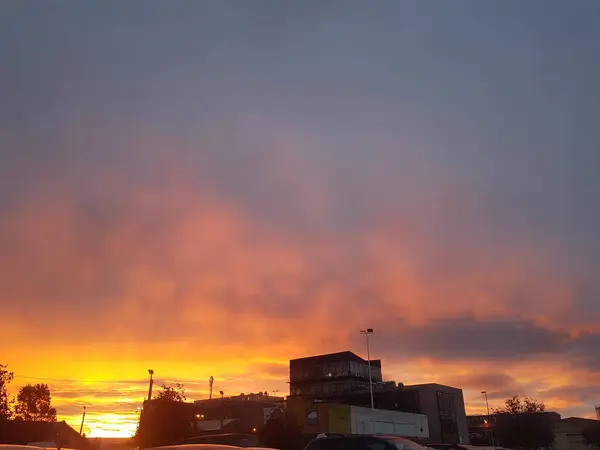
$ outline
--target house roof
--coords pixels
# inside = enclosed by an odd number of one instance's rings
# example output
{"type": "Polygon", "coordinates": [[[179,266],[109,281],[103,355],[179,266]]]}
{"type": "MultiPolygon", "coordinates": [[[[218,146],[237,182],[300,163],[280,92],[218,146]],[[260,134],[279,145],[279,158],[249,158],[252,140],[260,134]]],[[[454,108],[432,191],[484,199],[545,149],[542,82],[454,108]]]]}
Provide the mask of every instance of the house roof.
{"type": "Polygon", "coordinates": [[[0,443],[7,444],[11,444],[26,445],[31,442],[53,442],[68,443],[70,447],[84,440],[76,431],[64,422],[45,422],[27,421],[8,420],[0,422],[0,443]]]}

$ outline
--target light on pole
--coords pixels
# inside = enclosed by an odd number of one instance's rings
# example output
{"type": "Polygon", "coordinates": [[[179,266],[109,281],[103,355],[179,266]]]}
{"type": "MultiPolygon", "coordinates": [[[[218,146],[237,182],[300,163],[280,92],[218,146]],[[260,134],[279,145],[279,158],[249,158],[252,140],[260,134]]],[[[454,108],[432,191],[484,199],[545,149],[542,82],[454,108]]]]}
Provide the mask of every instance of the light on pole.
{"type": "Polygon", "coordinates": [[[360,333],[365,335],[367,352],[368,371],[369,381],[369,387],[370,397],[371,409],[374,410],[374,399],[373,395],[372,376],[371,371],[370,354],[369,339],[369,335],[373,334],[373,328],[368,328],[365,330],[361,330],[360,333]]]}
{"type": "Polygon", "coordinates": [[[487,391],[481,391],[481,394],[485,397],[487,412],[487,425],[489,429],[490,433],[491,443],[492,447],[494,444],[494,435],[492,426],[488,400],[487,391]]]}

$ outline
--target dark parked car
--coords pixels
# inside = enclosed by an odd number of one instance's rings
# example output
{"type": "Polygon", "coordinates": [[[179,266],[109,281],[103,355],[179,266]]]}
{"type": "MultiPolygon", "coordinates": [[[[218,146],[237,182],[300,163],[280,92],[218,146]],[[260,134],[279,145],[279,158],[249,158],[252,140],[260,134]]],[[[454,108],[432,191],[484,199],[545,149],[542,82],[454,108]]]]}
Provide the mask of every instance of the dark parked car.
{"type": "Polygon", "coordinates": [[[193,437],[178,441],[173,445],[203,444],[215,444],[235,446],[247,448],[250,447],[259,447],[258,435],[254,434],[232,433],[222,434],[206,435],[193,437]]]}
{"type": "Polygon", "coordinates": [[[425,450],[424,447],[408,439],[396,436],[376,435],[330,435],[319,437],[313,440],[306,446],[304,450],[425,450]]]}

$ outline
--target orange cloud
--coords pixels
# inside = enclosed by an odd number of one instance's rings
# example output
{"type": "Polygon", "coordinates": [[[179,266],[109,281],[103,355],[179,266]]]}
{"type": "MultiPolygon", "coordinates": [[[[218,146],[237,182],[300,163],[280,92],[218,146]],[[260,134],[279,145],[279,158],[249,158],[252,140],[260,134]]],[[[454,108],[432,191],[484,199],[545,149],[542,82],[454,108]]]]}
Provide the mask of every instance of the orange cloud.
{"type": "MultiPolygon", "coordinates": [[[[261,198],[267,202],[272,194],[275,210],[258,203],[253,211],[219,189],[219,177],[194,164],[194,153],[170,159],[169,152],[188,145],[153,133],[132,143],[127,140],[119,143],[138,163],[119,169],[97,169],[83,183],[52,174],[36,181],[1,221],[0,294],[7,323],[0,332],[1,338],[13,342],[2,355],[18,375],[48,377],[61,416],[77,427],[81,405],[89,405],[88,428],[93,435],[126,434],[135,430],[135,410],[144,398],[146,369],[153,368],[161,380],[183,381],[193,399],[206,395],[208,376],[215,376],[219,388],[232,393],[264,390],[286,392],[286,363],[290,357],[348,349],[363,352],[358,329],[372,325],[387,341],[374,336],[373,355],[382,354],[388,376],[404,382],[445,382],[464,386],[470,411],[481,411],[480,389],[498,388],[498,398],[512,393],[541,394],[566,383],[576,383],[582,376],[578,368],[561,366],[544,351],[527,349],[497,366],[478,342],[460,341],[474,350],[449,357],[429,343],[421,343],[423,355],[409,351],[411,338],[429,327],[432,333],[449,320],[480,324],[479,333],[516,329],[490,326],[493,320],[520,318],[516,327],[539,330],[538,337],[560,340],[560,358],[573,358],[566,344],[577,327],[554,321],[568,306],[576,281],[568,277],[541,246],[522,235],[487,235],[489,220],[479,215],[478,198],[467,189],[449,186],[443,193],[433,190],[400,199],[401,207],[384,198],[364,221],[352,214],[352,199],[339,200],[325,170],[300,157],[297,149],[320,144],[292,128],[252,120],[244,127],[249,142],[267,143],[269,152],[258,152],[261,198]],[[547,364],[550,375],[540,376],[539,364],[547,364]],[[148,148],[148,153],[132,150],[132,145],[148,148]]],[[[554,395],[548,399],[561,409],[570,405],[568,397],[554,395]]],[[[581,322],[579,331],[593,329],[581,322]]]]}

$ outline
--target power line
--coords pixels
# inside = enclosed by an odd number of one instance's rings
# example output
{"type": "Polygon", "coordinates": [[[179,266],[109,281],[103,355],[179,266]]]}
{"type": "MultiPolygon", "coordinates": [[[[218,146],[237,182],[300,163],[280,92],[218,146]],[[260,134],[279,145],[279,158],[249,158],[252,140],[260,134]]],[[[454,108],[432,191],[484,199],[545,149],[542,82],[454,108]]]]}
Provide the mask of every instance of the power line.
{"type": "Polygon", "coordinates": [[[28,379],[46,381],[58,381],[62,382],[85,383],[117,383],[122,384],[141,383],[145,383],[145,380],[141,379],[137,380],[86,380],[66,379],[46,377],[32,376],[18,375],[14,375],[14,378],[21,379],[28,379]]]}
{"type": "MultiPolygon", "coordinates": [[[[56,378],[39,376],[19,375],[14,375],[14,378],[19,379],[27,379],[45,381],[71,382],[74,383],[111,383],[120,384],[143,383],[147,383],[146,379],[120,380],[89,380],[56,378]]],[[[187,383],[194,384],[203,384],[203,382],[197,379],[191,380],[178,380],[166,379],[161,381],[165,384],[170,383],[179,383],[183,384],[187,383]]],[[[256,381],[256,379],[252,377],[240,377],[230,376],[221,378],[220,381],[256,381]]],[[[155,380],[156,384],[159,380],[155,380]]]]}

